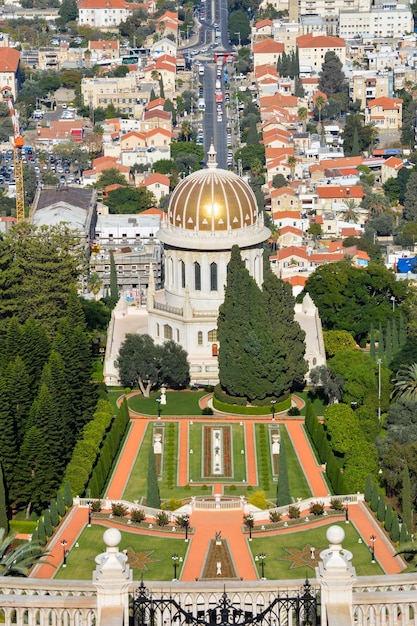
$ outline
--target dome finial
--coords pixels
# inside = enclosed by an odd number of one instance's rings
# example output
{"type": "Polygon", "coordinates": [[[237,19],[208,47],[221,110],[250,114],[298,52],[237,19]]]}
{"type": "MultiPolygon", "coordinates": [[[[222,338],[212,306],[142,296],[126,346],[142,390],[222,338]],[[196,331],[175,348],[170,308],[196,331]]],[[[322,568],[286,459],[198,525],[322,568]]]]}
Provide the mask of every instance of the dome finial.
{"type": "Polygon", "coordinates": [[[214,146],[213,139],[212,137],[210,147],[208,153],[207,167],[210,168],[217,168],[217,163],[216,159],[217,151],[216,153],[214,146]]]}

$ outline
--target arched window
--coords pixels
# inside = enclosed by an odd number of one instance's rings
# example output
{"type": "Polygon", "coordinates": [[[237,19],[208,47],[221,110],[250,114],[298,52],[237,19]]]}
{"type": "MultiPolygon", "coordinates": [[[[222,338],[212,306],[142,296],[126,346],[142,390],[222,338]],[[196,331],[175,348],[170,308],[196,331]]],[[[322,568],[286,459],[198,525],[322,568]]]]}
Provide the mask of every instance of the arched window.
{"type": "Polygon", "coordinates": [[[171,340],[172,340],[172,328],[170,325],[166,324],[164,326],[164,339],[171,340]]]}
{"type": "Polygon", "coordinates": [[[214,329],[208,332],[208,341],[211,342],[216,342],[217,340],[217,329],[214,329]]]}
{"type": "Polygon", "coordinates": [[[197,341],[198,345],[202,345],[203,343],[203,335],[202,331],[198,331],[197,337],[197,341]]]}
{"type": "Polygon", "coordinates": [[[199,263],[195,261],[194,266],[194,272],[195,290],[200,292],[201,288],[201,268],[199,263]]]}
{"type": "Polygon", "coordinates": [[[185,265],[184,261],[181,260],[180,262],[181,280],[181,288],[184,289],[185,289],[186,284],[185,275],[185,265]]]}
{"type": "Polygon", "coordinates": [[[217,291],[217,264],[213,261],[210,265],[210,290],[213,291],[217,291]]]}
{"type": "Polygon", "coordinates": [[[159,337],[160,335],[160,327],[158,322],[156,325],[156,336],[159,337]]]}

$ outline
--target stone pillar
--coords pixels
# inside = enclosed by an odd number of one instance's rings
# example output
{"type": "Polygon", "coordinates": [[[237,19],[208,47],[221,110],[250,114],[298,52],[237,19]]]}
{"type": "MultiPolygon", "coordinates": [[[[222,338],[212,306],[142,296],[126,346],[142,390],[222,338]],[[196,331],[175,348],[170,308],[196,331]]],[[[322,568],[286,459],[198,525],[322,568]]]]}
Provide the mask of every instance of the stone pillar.
{"type": "Polygon", "coordinates": [[[316,576],[321,588],[321,622],[322,626],[332,623],[341,626],[349,626],[353,625],[352,588],[356,578],[356,571],[350,562],[352,558],[352,553],[343,549],[342,544],[345,534],[343,528],[339,526],[331,526],[327,531],[326,536],[329,542],[329,549],[320,552],[321,561],[316,569],[316,576]]]}
{"type": "Polygon", "coordinates": [[[106,552],[98,555],[95,560],[97,565],[93,575],[93,583],[97,590],[97,602],[98,626],[115,625],[129,624],[129,586],[132,580],[132,574],[127,563],[127,556],[117,550],[121,540],[121,532],[114,528],[109,528],[104,532],[103,539],[106,546],[106,552]]]}

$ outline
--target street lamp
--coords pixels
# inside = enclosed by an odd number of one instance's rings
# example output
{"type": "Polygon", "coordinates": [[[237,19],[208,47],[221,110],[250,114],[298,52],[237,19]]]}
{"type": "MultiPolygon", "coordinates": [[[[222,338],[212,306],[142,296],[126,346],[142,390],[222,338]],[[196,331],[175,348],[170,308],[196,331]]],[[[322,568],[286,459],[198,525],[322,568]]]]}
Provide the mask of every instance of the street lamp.
{"type": "Polygon", "coordinates": [[[65,568],[67,564],[67,553],[68,553],[66,548],[68,544],[67,543],[67,542],[64,538],[60,543],[63,549],[63,563],[62,567],[65,568]]]}
{"type": "Polygon", "coordinates": [[[265,553],[262,553],[255,557],[255,561],[260,562],[261,568],[261,580],[266,580],[265,575],[265,561],[266,557],[265,553]]]}
{"type": "Polygon", "coordinates": [[[188,534],[190,519],[188,514],[185,514],[183,517],[183,521],[185,529],[185,542],[188,542],[188,534]]]}
{"type": "Polygon", "coordinates": [[[349,512],[348,507],[349,501],[347,497],[344,500],[344,505],[345,519],[345,523],[349,523],[349,512]]]}
{"type": "Polygon", "coordinates": [[[249,529],[249,541],[252,541],[252,531],[254,524],[254,518],[252,514],[250,513],[246,516],[245,523],[249,529]]]}
{"type": "Polygon", "coordinates": [[[379,358],[377,361],[378,367],[378,417],[379,423],[381,420],[381,367],[382,359],[379,358]]]}
{"type": "Polygon", "coordinates": [[[275,407],[276,401],[274,398],[272,401],[271,399],[271,405],[272,419],[274,422],[275,418],[275,407]]]}
{"type": "Polygon", "coordinates": [[[88,509],[88,527],[91,527],[91,523],[92,511],[91,504],[92,504],[90,500],[87,501],[88,509]]]}
{"type": "Polygon", "coordinates": [[[177,581],[177,569],[182,562],[183,561],[182,557],[179,557],[175,552],[171,557],[173,562],[174,576],[173,581],[177,581]]]}
{"type": "Polygon", "coordinates": [[[157,411],[158,419],[160,419],[161,415],[161,398],[157,398],[156,400],[157,404],[157,411]]]}
{"type": "Polygon", "coordinates": [[[392,305],[392,311],[395,312],[395,304],[396,300],[395,296],[391,296],[390,301],[391,299],[392,305]]]}
{"type": "Polygon", "coordinates": [[[371,546],[370,544],[371,556],[371,562],[374,563],[375,563],[375,542],[377,538],[375,535],[371,535],[370,538],[371,546]]]}

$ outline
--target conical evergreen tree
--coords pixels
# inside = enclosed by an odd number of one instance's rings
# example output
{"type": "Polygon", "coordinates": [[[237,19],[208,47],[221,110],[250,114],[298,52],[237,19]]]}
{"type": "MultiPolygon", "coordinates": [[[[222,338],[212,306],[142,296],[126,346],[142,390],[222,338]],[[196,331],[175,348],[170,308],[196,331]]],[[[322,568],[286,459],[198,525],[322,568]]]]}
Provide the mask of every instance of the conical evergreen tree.
{"type": "Polygon", "coordinates": [[[379,325],[378,340],[378,358],[382,359],[383,358],[385,353],[384,338],[382,326],[381,322],[379,325]]]}
{"type": "Polygon", "coordinates": [[[399,542],[403,544],[407,543],[409,540],[409,536],[406,525],[403,523],[401,526],[400,531],[399,542]]]}
{"type": "Polygon", "coordinates": [[[376,512],[378,507],[378,503],[379,497],[378,488],[376,484],[374,484],[372,490],[371,500],[370,503],[370,507],[373,512],[376,512]]]}
{"type": "Polygon", "coordinates": [[[28,374],[30,382],[31,393],[32,397],[37,393],[40,375],[44,364],[48,358],[50,347],[50,343],[44,327],[40,324],[29,318],[25,323],[23,327],[22,347],[20,352],[28,374]]]}
{"type": "Polygon", "coordinates": [[[51,503],[50,508],[50,512],[51,522],[54,528],[58,527],[59,521],[59,517],[58,512],[57,503],[54,499],[51,503]]]}
{"type": "Polygon", "coordinates": [[[222,388],[230,395],[252,400],[265,398],[271,391],[271,369],[273,361],[270,327],[261,292],[253,278],[251,277],[242,260],[238,246],[233,246],[229,263],[224,303],[220,306],[218,321],[218,336],[221,348],[219,355],[219,375],[222,388]]]}
{"type": "Polygon", "coordinates": [[[36,426],[32,426],[25,434],[23,442],[20,448],[19,455],[16,465],[16,473],[13,482],[11,491],[10,502],[15,504],[19,509],[26,508],[28,514],[32,508],[37,512],[41,511],[51,498],[45,487],[50,481],[50,477],[47,472],[50,467],[50,454],[44,438],[43,434],[36,426]]]}
{"type": "Polygon", "coordinates": [[[352,143],[352,147],[351,151],[350,156],[360,156],[360,152],[359,139],[358,130],[355,126],[354,131],[352,143]]]}
{"type": "Polygon", "coordinates": [[[148,462],[147,485],[147,497],[146,501],[148,507],[159,509],[161,505],[160,494],[156,469],[155,458],[153,447],[151,446],[149,451],[148,462]]]}
{"type": "Polygon", "coordinates": [[[291,286],[278,278],[271,270],[266,270],[262,293],[271,330],[271,336],[272,356],[270,374],[272,386],[269,394],[278,398],[286,394],[297,385],[302,385],[307,368],[307,364],[304,358],[305,346],[304,342],[305,334],[294,318],[294,300],[292,293],[291,286]]]}
{"type": "Polygon", "coordinates": [[[406,340],[406,336],[404,324],[404,318],[402,313],[400,313],[399,324],[399,347],[403,346],[406,340]]]}
{"type": "Polygon", "coordinates": [[[377,512],[377,519],[381,522],[383,522],[385,518],[386,511],[385,504],[385,499],[383,494],[380,494],[379,496],[377,512]]]}
{"type": "Polygon", "coordinates": [[[0,528],[4,529],[5,534],[8,534],[9,530],[9,524],[7,510],[6,494],[2,468],[0,463],[0,528]]]}
{"type": "Polygon", "coordinates": [[[3,472],[3,477],[7,492],[8,493],[12,484],[16,469],[15,466],[18,453],[16,429],[13,414],[12,416],[10,401],[6,382],[4,378],[0,378],[0,460],[3,472]]]}
{"type": "Polygon", "coordinates": [[[27,373],[26,367],[21,357],[18,356],[14,361],[10,363],[7,369],[5,378],[6,378],[8,394],[11,406],[11,414],[16,428],[17,438],[17,444],[20,446],[29,423],[28,419],[33,397],[30,390],[30,379],[27,373]]]}
{"type": "Polygon", "coordinates": [[[388,367],[391,361],[393,352],[392,351],[392,342],[391,325],[389,320],[387,323],[386,331],[385,344],[385,356],[388,367]]]}
{"type": "Polygon", "coordinates": [[[399,339],[397,326],[396,321],[394,318],[392,321],[392,354],[394,355],[397,351],[399,347],[399,339]]]}
{"type": "Polygon", "coordinates": [[[385,530],[389,533],[391,529],[393,513],[392,508],[392,506],[389,502],[386,507],[386,509],[384,525],[385,530]]]}
{"type": "Polygon", "coordinates": [[[376,354],[375,337],[375,333],[374,326],[375,325],[371,324],[370,331],[370,356],[375,362],[376,358],[376,354]]]}
{"type": "Polygon", "coordinates": [[[391,540],[395,543],[399,541],[400,532],[398,516],[394,511],[392,518],[392,522],[391,526],[390,533],[391,540]]]}
{"type": "Polygon", "coordinates": [[[64,487],[64,502],[66,507],[68,508],[72,507],[73,503],[73,498],[71,486],[68,480],[65,484],[64,487]]]}
{"type": "Polygon", "coordinates": [[[43,518],[46,536],[49,538],[52,536],[53,532],[51,518],[50,513],[48,509],[46,509],[43,514],[43,518]]]}
{"type": "Polygon", "coordinates": [[[405,459],[404,463],[402,475],[402,491],[401,495],[402,503],[402,514],[403,526],[405,526],[408,532],[412,533],[412,502],[410,482],[410,476],[408,464],[405,459]]]}
{"type": "Polygon", "coordinates": [[[22,328],[16,316],[10,319],[8,324],[4,342],[4,348],[1,353],[1,368],[4,372],[6,366],[19,355],[22,345],[22,328]]]}
{"type": "Polygon", "coordinates": [[[373,486],[372,479],[370,475],[367,475],[365,481],[365,486],[364,497],[366,502],[369,503],[371,499],[373,486]]]}
{"type": "Polygon", "coordinates": [[[56,498],[58,514],[61,518],[65,515],[66,511],[65,503],[64,501],[64,497],[62,492],[60,489],[57,494],[57,500],[56,498]]]}

